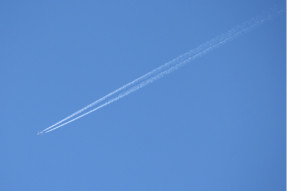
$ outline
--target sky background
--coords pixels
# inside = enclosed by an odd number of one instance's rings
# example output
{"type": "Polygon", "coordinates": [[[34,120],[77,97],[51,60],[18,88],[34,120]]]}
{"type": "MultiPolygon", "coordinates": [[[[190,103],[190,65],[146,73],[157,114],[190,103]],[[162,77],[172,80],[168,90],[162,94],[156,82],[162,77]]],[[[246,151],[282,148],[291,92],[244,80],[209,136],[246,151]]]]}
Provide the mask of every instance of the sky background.
{"type": "Polygon", "coordinates": [[[37,132],[62,119],[75,111],[156,67],[270,8],[276,3],[285,10],[285,1],[263,0],[242,1],[238,0],[110,1],[4,1],[0,2],[0,91],[0,190],[15,191],[23,190],[64,191],[102,190],[109,191],[171,190],[240,191],[280,191],[285,190],[286,114],[286,40],[285,15],[275,18],[243,36],[215,50],[166,77],[88,116],[44,136],[36,136],[37,132]]]}

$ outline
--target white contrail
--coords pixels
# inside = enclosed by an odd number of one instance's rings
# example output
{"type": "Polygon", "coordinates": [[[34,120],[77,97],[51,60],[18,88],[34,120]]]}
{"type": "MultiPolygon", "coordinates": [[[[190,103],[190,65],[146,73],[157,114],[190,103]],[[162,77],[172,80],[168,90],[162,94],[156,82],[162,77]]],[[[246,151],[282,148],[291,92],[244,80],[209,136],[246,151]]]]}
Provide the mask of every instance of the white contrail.
{"type": "Polygon", "coordinates": [[[47,133],[66,125],[85,116],[118,100],[161,78],[170,73],[171,73],[179,68],[195,59],[204,55],[213,50],[238,37],[256,26],[257,26],[272,18],[276,14],[272,13],[272,12],[279,13],[281,11],[275,10],[265,15],[254,18],[249,21],[230,30],[226,33],[219,36],[203,44],[198,47],[187,52],[164,64],[159,67],[132,81],[112,92],[99,99],[74,113],[60,121],[48,127],[42,131],[37,134],[47,133]],[[88,109],[102,102],[105,102],[91,110],[85,111],[88,109]],[[84,114],[79,115],[80,113],[84,114]],[[80,116],[75,117],[76,115],[80,116]],[[71,119],[72,117],[76,118],[71,119]],[[85,113],[82,112],[86,111],[85,113]]]}
{"type": "Polygon", "coordinates": [[[175,64],[192,56],[195,52],[199,52],[202,48],[203,50],[204,45],[200,45],[200,46],[183,54],[168,62],[156,68],[140,77],[130,82],[115,90],[111,92],[99,99],[81,109],[66,117],[60,121],[48,127],[39,133],[42,133],[53,127],[58,125],[67,120],[75,116],[92,107],[99,103],[104,101],[116,94],[136,84],[165,69],[175,64]]]}

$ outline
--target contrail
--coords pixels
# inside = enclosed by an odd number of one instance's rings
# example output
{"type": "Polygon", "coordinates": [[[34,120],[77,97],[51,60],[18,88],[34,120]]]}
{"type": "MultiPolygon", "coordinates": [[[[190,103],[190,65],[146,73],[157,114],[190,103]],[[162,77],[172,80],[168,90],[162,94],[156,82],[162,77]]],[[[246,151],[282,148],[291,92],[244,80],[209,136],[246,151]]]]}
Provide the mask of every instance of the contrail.
{"type": "Polygon", "coordinates": [[[176,70],[195,59],[200,57],[215,49],[236,38],[247,32],[257,26],[271,19],[282,11],[274,9],[273,10],[262,16],[255,17],[249,21],[237,26],[225,33],[201,45],[196,48],[189,51],[162,65],[138,78],[130,82],[106,95],[81,109],[70,115],[58,122],[48,127],[42,131],[37,134],[47,133],[66,125],[85,116],[118,100],[146,86],[172,72],[176,70]],[[101,102],[105,102],[100,105],[88,111],[87,110],[101,102]],[[80,115],[76,117],[76,115],[80,115]],[[82,112],[87,111],[84,113],[82,112]]]}
{"type": "Polygon", "coordinates": [[[185,53],[166,63],[156,68],[140,77],[130,82],[115,90],[100,98],[92,103],[77,111],[58,122],[48,127],[42,131],[40,133],[44,132],[61,123],[77,115],[90,108],[116,94],[126,89],[127,88],[136,84],[165,69],[183,60],[185,60],[190,57],[204,47],[204,44],[196,48],[185,53]]]}

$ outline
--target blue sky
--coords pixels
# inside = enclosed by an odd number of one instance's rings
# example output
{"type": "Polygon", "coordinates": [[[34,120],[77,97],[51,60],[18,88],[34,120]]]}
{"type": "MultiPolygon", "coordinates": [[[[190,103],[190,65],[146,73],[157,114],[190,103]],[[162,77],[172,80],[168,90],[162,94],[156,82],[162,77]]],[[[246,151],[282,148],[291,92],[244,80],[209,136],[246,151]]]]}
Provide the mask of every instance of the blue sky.
{"type": "Polygon", "coordinates": [[[285,10],[285,1],[261,0],[244,1],[236,0],[217,0],[179,1],[32,1],[1,1],[0,6],[0,67],[1,100],[0,141],[0,190],[50,190],[103,190],[107,191],[164,190],[248,191],[285,190],[286,102],[286,40],[285,15],[268,22],[245,35],[193,62],[179,70],[123,99],[88,116],[44,136],[37,136],[36,133],[102,96],[156,67],[270,8],[276,3],[285,10]]]}

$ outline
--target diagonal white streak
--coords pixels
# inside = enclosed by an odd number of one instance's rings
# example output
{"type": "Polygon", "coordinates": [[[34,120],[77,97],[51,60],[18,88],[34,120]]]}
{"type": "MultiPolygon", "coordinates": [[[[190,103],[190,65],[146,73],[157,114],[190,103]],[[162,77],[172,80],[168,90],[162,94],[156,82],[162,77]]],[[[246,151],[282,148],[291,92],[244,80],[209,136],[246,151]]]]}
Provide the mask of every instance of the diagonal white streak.
{"type": "Polygon", "coordinates": [[[249,21],[230,30],[226,33],[219,36],[203,44],[198,47],[187,52],[164,64],[151,71],[136,79],[130,82],[110,93],[79,110],[58,122],[48,127],[39,133],[40,134],[47,133],[66,125],[79,119],[114,102],[142,88],[171,73],[176,70],[195,59],[200,57],[219,47],[232,40],[247,32],[253,28],[269,20],[281,11],[275,10],[276,11],[271,11],[265,15],[254,18],[249,21]],[[102,102],[105,102],[100,105],[88,111],[86,110],[102,102]],[[79,115],[76,117],[74,116],[79,115]],[[87,112],[83,113],[85,111],[87,112]]]}
{"type": "Polygon", "coordinates": [[[132,81],[113,91],[104,96],[88,105],[79,110],[68,116],[56,123],[48,127],[42,131],[40,133],[44,132],[61,123],[75,116],[92,107],[103,101],[108,99],[109,97],[113,96],[129,87],[133,86],[138,83],[163,70],[177,63],[190,57],[197,52],[202,49],[203,49],[204,45],[200,45],[200,46],[183,54],[168,62],[156,68],[140,77],[132,81]]]}

